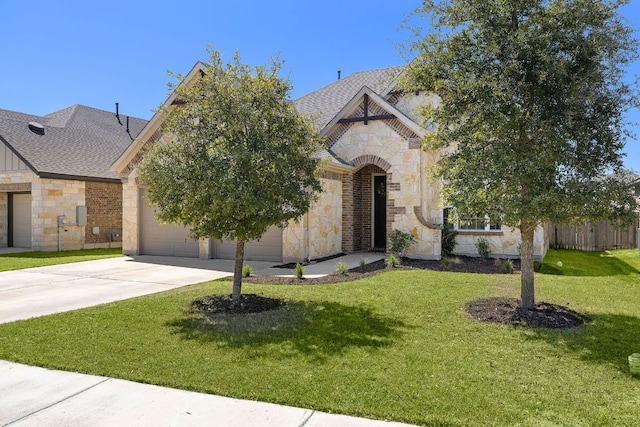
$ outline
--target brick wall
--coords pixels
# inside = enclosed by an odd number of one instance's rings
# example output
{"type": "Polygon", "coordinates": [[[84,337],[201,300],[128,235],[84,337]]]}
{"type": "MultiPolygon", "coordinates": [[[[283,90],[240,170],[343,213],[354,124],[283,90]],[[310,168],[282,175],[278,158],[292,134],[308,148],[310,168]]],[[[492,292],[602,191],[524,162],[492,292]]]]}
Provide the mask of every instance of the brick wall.
{"type": "Polygon", "coordinates": [[[86,182],[86,188],[87,224],[85,232],[85,243],[93,244],[96,243],[109,243],[109,234],[114,233],[118,235],[113,241],[116,242],[121,242],[122,230],[122,185],[117,183],[86,182]],[[93,231],[93,227],[99,227],[99,233],[94,235],[93,231]]]}

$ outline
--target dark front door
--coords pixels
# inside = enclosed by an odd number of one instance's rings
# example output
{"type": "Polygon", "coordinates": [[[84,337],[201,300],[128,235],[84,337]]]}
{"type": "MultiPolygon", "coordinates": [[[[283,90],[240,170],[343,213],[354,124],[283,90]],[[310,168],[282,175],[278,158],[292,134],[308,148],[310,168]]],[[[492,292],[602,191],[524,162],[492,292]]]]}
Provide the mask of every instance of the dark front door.
{"type": "Polygon", "coordinates": [[[374,195],[373,200],[374,204],[373,227],[373,245],[375,250],[386,250],[386,242],[387,238],[386,233],[386,226],[387,222],[386,217],[386,203],[387,197],[386,182],[387,178],[386,175],[374,175],[374,195]]]}

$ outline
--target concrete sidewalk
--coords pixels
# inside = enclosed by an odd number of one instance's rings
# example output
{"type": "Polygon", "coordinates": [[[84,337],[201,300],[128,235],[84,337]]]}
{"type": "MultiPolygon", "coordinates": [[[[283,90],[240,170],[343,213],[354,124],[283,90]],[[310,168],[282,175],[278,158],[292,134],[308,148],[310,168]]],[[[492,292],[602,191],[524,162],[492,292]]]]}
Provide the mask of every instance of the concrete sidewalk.
{"type": "MultiPolygon", "coordinates": [[[[408,425],[318,412],[311,410],[253,401],[235,399],[77,373],[49,370],[0,360],[0,427],[11,426],[187,426],[202,425],[238,427],[252,426],[277,427],[399,427],[408,425]]],[[[5,272],[0,272],[0,323],[70,310],[156,292],[227,276],[233,272],[233,261],[141,256],[116,258],[5,272]]],[[[383,258],[383,254],[355,254],[310,265],[305,268],[305,277],[330,274],[335,271],[336,263],[343,261],[350,268],[358,266],[363,255],[370,262],[383,258]]],[[[249,262],[256,274],[290,275],[287,269],[272,268],[272,263],[249,262]]]]}
{"type": "Polygon", "coordinates": [[[0,362],[0,426],[24,427],[61,426],[149,426],[284,427],[400,427],[409,425],[324,413],[305,409],[198,393],[103,377],[36,368],[4,361],[0,362]]]}

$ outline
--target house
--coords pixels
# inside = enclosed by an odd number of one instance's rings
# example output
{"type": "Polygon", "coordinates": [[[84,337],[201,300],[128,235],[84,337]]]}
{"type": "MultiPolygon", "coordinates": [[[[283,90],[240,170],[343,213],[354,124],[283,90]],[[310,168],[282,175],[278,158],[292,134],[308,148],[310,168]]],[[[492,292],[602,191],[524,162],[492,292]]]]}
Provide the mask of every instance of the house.
{"type": "Polygon", "coordinates": [[[120,246],[122,230],[122,187],[119,177],[110,170],[110,166],[129,145],[147,121],[80,105],[75,105],[44,116],[38,116],[0,109],[0,247],[17,247],[48,251],[53,250],[120,246]]]}
{"type": "MultiPolygon", "coordinates": [[[[404,68],[394,67],[355,73],[295,100],[294,105],[300,113],[317,117],[317,123],[326,146],[316,154],[327,160],[320,175],[324,191],[310,211],[298,223],[292,222],[283,230],[273,227],[261,239],[247,245],[244,256],[248,260],[267,260],[281,262],[311,260],[336,254],[371,250],[386,251],[388,235],[395,229],[411,233],[417,241],[406,254],[415,258],[437,259],[441,257],[441,225],[446,211],[442,205],[438,184],[427,180],[426,168],[438,160],[437,155],[420,150],[425,131],[415,113],[416,106],[427,102],[437,102],[436,97],[424,92],[406,93],[397,89],[397,78],[404,68]]],[[[188,229],[179,225],[162,225],[153,216],[154,209],[145,202],[145,185],[137,179],[136,166],[153,143],[170,141],[170,136],[162,133],[163,114],[159,112],[150,121],[133,143],[114,164],[113,169],[123,180],[123,250],[125,254],[151,254],[233,259],[235,253],[233,243],[204,239],[198,242],[188,237],[188,229]]],[[[506,228],[483,217],[459,221],[456,253],[477,256],[475,243],[480,236],[489,240],[493,254],[502,257],[517,257],[519,253],[519,231],[506,228]]],[[[543,230],[540,226],[535,235],[535,256],[542,257],[547,248],[543,230]]],[[[206,71],[206,66],[199,62],[184,79],[187,83],[206,71]]],[[[176,101],[174,93],[167,100],[165,106],[173,105],[176,101]]]]}

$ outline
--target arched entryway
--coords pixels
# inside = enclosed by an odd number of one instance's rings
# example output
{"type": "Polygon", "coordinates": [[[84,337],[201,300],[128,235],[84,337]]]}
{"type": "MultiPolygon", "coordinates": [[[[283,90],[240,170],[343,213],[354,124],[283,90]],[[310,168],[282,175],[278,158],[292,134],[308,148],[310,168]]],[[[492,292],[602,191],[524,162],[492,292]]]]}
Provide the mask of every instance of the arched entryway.
{"type": "Polygon", "coordinates": [[[375,165],[367,165],[356,172],[353,177],[353,208],[354,212],[353,237],[353,251],[369,250],[386,251],[386,234],[387,215],[386,202],[387,196],[386,183],[387,179],[386,172],[381,168],[375,165]]]}
{"type": "Polygon", "coordinates": [[[343,236],[343,251],[347,252],[375,250],[384,252],[387,248],[387,240],[391,225],[389,207],[393,205],[393,200],[390,200],[388,190],[391,183],[390,164],[377,156],[367,155],[354,159],[352,164],[358,168],[343,184],[343,236]]]}

